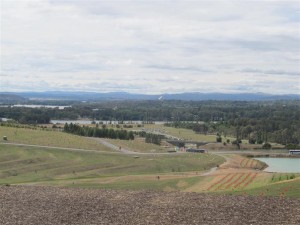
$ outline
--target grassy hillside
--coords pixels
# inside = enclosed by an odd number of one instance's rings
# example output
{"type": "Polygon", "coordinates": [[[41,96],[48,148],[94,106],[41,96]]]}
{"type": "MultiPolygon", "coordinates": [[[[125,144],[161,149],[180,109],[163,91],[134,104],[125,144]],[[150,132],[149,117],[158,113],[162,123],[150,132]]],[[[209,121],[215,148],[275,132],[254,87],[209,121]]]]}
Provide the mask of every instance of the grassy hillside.
{"type": "Polygon", "coordinates": [[[255,170],[256,166],[256,160],[249,159],[249,162],[241,157],[237,157],[240,161],[240,168],[225,168],[216,173],[205,176],[201,176],[202,172],[218,165],[224,162],[223,158],[218,156],[207,154],[180,154],[136,156],[109,152],[103,153],[54,149],[13,146],[9,146],[0,144],[0,184],[27,184],[67,186],[89,188],[120,189],[124,189],[137,190],[142,189],[172,191],[179,190],[181,191],[204,192],[208,193],[248,195],[267,195],[278,196],[299,197],[300,189],[300,183],[299,174],[264,173],[255,170]],[[292,180],[290,176],[294,176],[292,180]]]}
{"type": "Polygon", "coordinates": [[[0,138],[1,136],[0,142],[3,142],[2,136],[8,136],[8,142],[27,144],[39,145],[48,146],[63,147],[72,148],[89,149],[105,151],[112,151],[108,148],[95,140],[88,139],[84,137],[78,136],[73,135],[57,131],[33,130],[34,129],[18,128],[0,126],[0,138]]]}
{"type": "MultiPolygon", "coordinates": [[[[252,195],[274,196],[289,197],[300,197],[300,179],[299,177],[297,178],[292,180],[288,180],[280,182],[270,183],[266,185],[248,190],[246,192],[247,194],[252,195]]],[[[233,194],[242,194],[239,192],[233,192],[233,194]]]]}
{"type": "MultiPolygon", "coordinates": [[[[71,151],[56,149],[36,148],[13,146],[0,145],[0,184],[35,183],[47,183],[65,185],[73,184],[73,182],[77,185],[94,186],[95,182],[100,187],[105,187],[99,183],[108,184],[121,179],[125,179],[126,184],[134,188],[135,184],[131,182],[136,179],[130,176],[142,175],[141,180],[147,181],[142,185],[147,185],[148,178],[155,179],[158,174],[163,174],[167,173],[173,175],[179,172],[200,171],[206,170],[220,164],[225,161],[222,157],[205,154],[183,154],[156,156],[145,156],[135,157],[131,155],[118,154],[114,153],[103,153],[71,151]]],[[[123,180],[118,186],[122,185],[123,180]]],[[[185,177],[184,174],[179,177],[185,177]]],[[[136,183],[139,187],[141,184],[136,183]]]]}

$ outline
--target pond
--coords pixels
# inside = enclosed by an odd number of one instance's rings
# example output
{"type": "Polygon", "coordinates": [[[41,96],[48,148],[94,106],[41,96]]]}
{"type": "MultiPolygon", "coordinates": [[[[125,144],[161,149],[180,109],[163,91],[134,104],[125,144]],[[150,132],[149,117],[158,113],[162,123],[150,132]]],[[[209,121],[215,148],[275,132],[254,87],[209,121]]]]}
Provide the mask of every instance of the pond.
{"type": "Polygon", "coordinates": [[[264,171],[270,172],[274,172],[293,173],[300,173],[300,158],[265,158],[261,157],[263,158],[254,158],[256,159],[266,163],[268,166],[264,171]]]}
{"type": "Polygon", "coordinates": [[[50,105],[35,105],[31,104],[33,105],[21,104],[16,104],[14,105],[0,105],[0,107],[18,107],[33,108],[57,108],[61,110],[62,109],[67,108],[72,106],[66,106],[50,105]]]}
{"type": "Polygon", "coordinates": [[[67,108],[72,106],[66,106],[50,105],[31,105],[19,104],[15,104],[17,105],[13,105],[13,107],[19,107],[34,108],[53,108],[51,109],[55,108],[62,109],[67,108]]]}

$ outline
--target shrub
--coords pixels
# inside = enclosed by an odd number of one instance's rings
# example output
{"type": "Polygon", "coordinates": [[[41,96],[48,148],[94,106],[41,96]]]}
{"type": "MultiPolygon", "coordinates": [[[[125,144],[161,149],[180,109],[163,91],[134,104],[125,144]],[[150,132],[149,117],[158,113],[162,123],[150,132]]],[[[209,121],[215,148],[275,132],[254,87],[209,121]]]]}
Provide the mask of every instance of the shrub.
{"type": "Polygon", "coordinates": [[[257,141],[253,138],[250,138],[249,140],[249,144],[255,144],[256,142],[257,141]]]}
{"type": "Polygon", "coordinates": [[[222,142],[222,137],[221,136],[217,136],[216,138],[216,142],[220,142],[218,143],[222,142]]]}
{"type": "Polygon", "coordinates": [[[272,147],[273,146],[269,143],[264,143],[262,146],[263,149],[271,149],[272,147]]]}
{"type": "Polygon", "coordinates": [[[286,148],[286,149],[290,150],[293,149],[299,149],[300,147],[300,146],[295,144],[290,143],[285,146],[286,148]]]}

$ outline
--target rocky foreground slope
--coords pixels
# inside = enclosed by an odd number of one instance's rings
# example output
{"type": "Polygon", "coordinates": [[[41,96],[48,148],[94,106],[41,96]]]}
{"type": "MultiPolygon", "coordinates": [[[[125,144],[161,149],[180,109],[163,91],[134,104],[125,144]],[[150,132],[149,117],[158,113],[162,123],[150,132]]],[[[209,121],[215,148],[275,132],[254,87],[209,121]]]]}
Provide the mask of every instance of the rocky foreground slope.
{"type": "Polygon", "coordinates": [[[285,224],[289,225],[294,224],[300,224],[300,199],[293,199],[274,197],[227,196],[214,195],[191,193],[169,192],[131,191],[93,190],[50,187],[24,186],[2,186],[0,189],[0,224],[7,225],[32,224],[36,225],[71,224],[90,225],[103,224],[107,225],[112,224],[128,225],[145,224],[162,224],[166,225],[171,224],[228,224],[232,225],[237,224],[285,224]]]}

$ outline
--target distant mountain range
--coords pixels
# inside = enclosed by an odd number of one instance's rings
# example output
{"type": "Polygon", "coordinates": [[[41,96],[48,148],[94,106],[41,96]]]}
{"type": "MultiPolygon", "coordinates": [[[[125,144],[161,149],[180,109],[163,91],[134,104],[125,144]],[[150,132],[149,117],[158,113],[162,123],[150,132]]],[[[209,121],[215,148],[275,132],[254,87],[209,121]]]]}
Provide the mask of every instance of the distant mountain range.
{"type": "Polygon", "coordinates": [[[11,101],[38,100],[60,100],[83,101],[97,101],[120,100],[179,100],[192,101],[215,100],[220,100],[243,101],[257,101],[280,100],[291,100],[295,99],[300,100],[300,95],[295,94],[283,95],[274,95],[262,93],[236,93],[232,94],[226,93],[201,93],[197,92],[187,93],[169,94],[153,95],[139,94],[135,94],[124,92],[97,93],[91,92],[74,92],[52,91],[45,92],[0,92],[0,103],[3,103],[11,101]]]}

